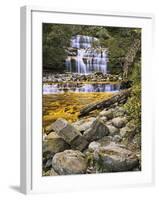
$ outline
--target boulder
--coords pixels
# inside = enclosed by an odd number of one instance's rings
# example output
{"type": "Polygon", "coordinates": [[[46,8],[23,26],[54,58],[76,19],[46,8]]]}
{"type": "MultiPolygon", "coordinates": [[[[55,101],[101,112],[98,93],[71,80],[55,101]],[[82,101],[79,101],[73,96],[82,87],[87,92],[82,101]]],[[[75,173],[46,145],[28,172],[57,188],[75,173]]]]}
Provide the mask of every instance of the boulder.
{"type": "Polygon", "coordinates": [[[81,151],[82,151],[87,148],[88,144],[89,144],[87,140],[82,136],[78,135],[80,136],[78,136],[73,140],[70,142],[71,148],[74,149],[81,151]]]}
{"type": "Polygon", "coordinates": [[[109,135],[110,136],[106,136],[96,141],[102,146],[106,146],[110,144],[110,142],[114,141],[113,140],[113,137],[109,135]]]}
{"type": "Polygon", "coordinates": [[[73,126],[67,121],[64,119],[60,118],[58,119],[51,125],[53,130],[68,143],[69,143],[73,140],[79,135],[81,135],[81,133],[73,126]]]}
{"type": "Polygon", "coordinates": [[[107,126],[109,130],[109,135],[112,136],[119,134],[119,129],[111,125],[107,125],[107,126]]]}
{"type": "Polygon", "coordinates": [[[126,124],[126,119],[121,117],[117,117],[112,120],[112,124],[117,128],[121,128],[125,126],[126,124]]]}
{"type": "Polygon", "coordinates": [[[109,134],[109,130],[102,121],[103,120],[97,119],[96,119],[88,130],[85,131],[83,135],[87,140],[91,142],[92,141],[97,140],[103,137],[108,135],[109,134]]]}
{"type": "Polygon", "coordinates": [[[88,145],[88,142],[77,129],[65,120],[63,119],[58,119],[57,121],[52,124],[52,126],[53,130],[57,132],[57,134],[61,137],[70,145],[72,149],[80,150],[81,151],[85,149],[88,145]]]}
{"type": "Polygon", "coordinates": [[[95,117],[89,117],[91,118],[83,119],[82,119],[72,124],[78,131],[83,132],[89,128],[90,128],[90,127],[92,124],[96,119],[95,117]]]}
{"type": "Polygon", "coordinates": [[[47,152],[53,155],[58,152],[61,152],[65,150],[70,148],[69,144],[66,143],[63,138],[62,138],[55,133],[51,133],[51,136],[50,134],[47,136],[49,139],[43,141],[43,153],[44,155],[46,151],[47,154],[47,152]]]}
{"type": "Polygon", "coordinates": [[[97,163],[99,163],[101,168],[102,168],[102,172],[117,172],[128,171],[132,170],[137,167],[138,167],[139,163],[138,157],[131,151],[127,149],[121,145],[111,142],[110,144],[104,147],[101,147],[98,152],[96,150],[95,154],[95,158],[97,163]]]}
{"type": "Polygon", "coordinates": [[[86,172],[87,168],[87,161],[84,154],[77,150],[66,150],[63,152],[59,153],[55,154],[55,155],[52,160],[52,166],[55,171],[56,172],[60,175],[75,174],[84,174],[86,172]]]}

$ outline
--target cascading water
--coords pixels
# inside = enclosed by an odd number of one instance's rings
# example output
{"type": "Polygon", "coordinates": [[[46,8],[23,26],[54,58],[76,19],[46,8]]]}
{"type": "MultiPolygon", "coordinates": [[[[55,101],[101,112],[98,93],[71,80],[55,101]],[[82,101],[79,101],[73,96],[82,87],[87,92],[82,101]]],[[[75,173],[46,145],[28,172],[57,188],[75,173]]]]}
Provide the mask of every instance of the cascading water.
{"type": "Polygon", "coordinates": [[[83,74],[87,74],[98,71],[104,73],[102,74],[106,74],[107,72],[108,53],[106,48],[101,48],[99,45],[99,41],[97,38],[88,36],[80,35],[76,35],[78,36],[73,36],[71,39],[71,47],[69,50],[68,56],[66,60],[66,68],[68,72],[74,72],[83,74]],[[71,53],[73,52],[70,51],[76,51],[75,55],[71,53]],[[96,43],[96,48],[93,47],[94,43],[96,43]],[[73,68],[73,62],[75,66],[73,68]]]}

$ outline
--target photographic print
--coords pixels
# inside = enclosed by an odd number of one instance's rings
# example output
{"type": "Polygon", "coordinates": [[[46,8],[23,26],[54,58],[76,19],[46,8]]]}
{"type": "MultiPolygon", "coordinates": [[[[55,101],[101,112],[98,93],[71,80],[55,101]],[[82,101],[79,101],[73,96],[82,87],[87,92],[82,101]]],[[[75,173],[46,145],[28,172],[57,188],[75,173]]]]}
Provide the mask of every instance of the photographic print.
{"type": "Polygon", "coordinates": [[[67,175],[84,174],[107,173],[120,172],[141,171],[142,164],[141,159],[141,79],[141,28],[117,27],[81,25],[42,23],[42,87],[42,162],[42,176],[49,176],[67,175]]]}

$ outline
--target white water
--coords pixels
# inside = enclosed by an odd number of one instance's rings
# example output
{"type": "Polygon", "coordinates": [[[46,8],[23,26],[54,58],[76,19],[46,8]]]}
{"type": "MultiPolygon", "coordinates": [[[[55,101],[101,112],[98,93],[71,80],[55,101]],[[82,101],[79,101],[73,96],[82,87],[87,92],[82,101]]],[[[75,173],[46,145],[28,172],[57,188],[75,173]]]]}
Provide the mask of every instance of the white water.
{"type": "Polygon", "coordinates": [[[107,72],[107,66],[108,58],[107,49],[103,48],[101,48],[98,44],[98,47],[94,48],[93,46],[94,42],[98,43],[99,45],[99,41],[97,38],[93,37],[86,36],[80,35],[76,35],[78,36],[73,36],[71,39],[71,47],[77,49],[77,55],[75,56],[68,56],[68,58],[66,60],[66,65],[67,71],[72,72],[72,71],[75,72],[83,74],[87,74],[98,71],[103,73],[106,74],[107,72]],[[75,60],[75,66],[76,64],[74,71],[72,68],[72,61],[75,60]]]}
{"type": "Polygon", "coordinates": [[[66,83],[63,85],[54,84],[48,85],[50,84],[44,84],[43,87],[43,94],[55,94],[67,92],[116,92],[120,90],[120,85],[116,84],[84,84],[81,86],[70,85],[67,83],[66,83]]]}

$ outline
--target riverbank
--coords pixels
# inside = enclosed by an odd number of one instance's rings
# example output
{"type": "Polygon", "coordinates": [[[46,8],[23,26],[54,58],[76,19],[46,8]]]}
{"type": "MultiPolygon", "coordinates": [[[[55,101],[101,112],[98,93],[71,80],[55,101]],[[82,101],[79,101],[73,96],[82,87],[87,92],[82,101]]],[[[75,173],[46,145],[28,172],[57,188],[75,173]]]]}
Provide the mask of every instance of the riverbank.
{"type": "MultiPolygon", "coordinates": [[[[54,111],[53,113],[53,118],[45,118],[49,125],[45,126],[43,134],[43,175],[48,176],[74,174],[106,173],[107,172],[136,171],[141,171],[141,129],[139,132],[139,127],[134,122],[125,108],[124,104],[126,100],[119,102],[115,102],[107,108],[97,108],[86,115],[79,117],[79,112],[81,108],[89,106],[92,102],[92,94],[94,99],[94,104],[98,105],[97,96],[102,102],[101,96],[97,95],[102,95],[102,99],[111,99],[113,93],[111,93],[106,97],[106,93],[85,93],[85,98],[81,102],[82,93],[77,94],[77,99],[71,98],[67,93],[61,95],[62,102],[57,106],[60,110],[63,106],[63,111],[66,109],[70,109],[68,116],[61,118],[61,111],[59,115],[54,111]],[[68,99],[64,99],[66,94],[68,99]],[[70,120],[71,113],[73,118],[70,120]],[[77,101],[77,105],[73,104],[77,101]],[[69,105],[66,106],[66,101],[69,105]]],[[[58,103],[60,102],[55,100],[54,103],[58,103]]],[[[52,102],[52,96],[49,101],[52,102]]],[[[51,117],[51,113],[47,116],[51,117]]]]}
{"type": "Polygon", "coordinates": [[[64,119],[59,118],[53,123],[48,127],[44,137],[43,144],[43,175],[45,176],[75,174],[106,173],[107,172],[136,171],[141,171],[141,159],[140,138],[139,134],[135,134],[136,128],[134,125],[133,120],[130,120],[125,109],[121,106],[115,106],[114,108],[104,109],[97,113],[93,116],[89,115],[79,119],[73,123],[71,123],[64,119]]]}

